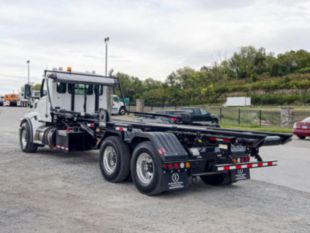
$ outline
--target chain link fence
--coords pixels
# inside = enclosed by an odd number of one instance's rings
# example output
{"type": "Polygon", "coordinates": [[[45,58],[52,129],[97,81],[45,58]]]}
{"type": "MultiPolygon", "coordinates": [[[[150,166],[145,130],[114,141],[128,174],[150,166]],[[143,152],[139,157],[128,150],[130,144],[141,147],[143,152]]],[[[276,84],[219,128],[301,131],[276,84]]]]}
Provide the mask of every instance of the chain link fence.
{"type": "MultiPolygon", "coordinates": [[[[200,107],[205,109],[209,112],[217,116],[222,124],[227,124],[244,126],[255,127],[281,127],[283,126],[281,118],[281,107],[268,108],[264,109],[264,108],[260,109],[253,107],[227,107],[213,106],[201,105],[193,107],[200,107]]],[[[292,115],[290,119],[289,126],[292,127],[295,122],[300,121],[307,117],[310,117],[310,110],[302,110],[298,109],[292,111],[292,115]]],[[[177,110],[183,107],[177,106],[144,106],[144,112],[153,112],[165,110],[177,110]]],[[[135,105],[130,105],[130,111],[135,111],[135,105]]]]}

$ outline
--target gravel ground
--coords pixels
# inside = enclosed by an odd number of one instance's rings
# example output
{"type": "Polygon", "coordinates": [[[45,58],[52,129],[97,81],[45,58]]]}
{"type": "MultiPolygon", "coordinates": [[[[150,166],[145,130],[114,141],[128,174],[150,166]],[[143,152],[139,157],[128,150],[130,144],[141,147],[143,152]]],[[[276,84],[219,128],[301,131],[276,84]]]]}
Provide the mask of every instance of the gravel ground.
{"type": "Polygon", "coordinates": [[[241,232],[299,232],[310,233],[310,186],[309,173],[310,141],[294,141],[287,145],[280,147],[270,147],[264,149],[262,155],[269,159],[278,159],[280,166],[272,168],[252,170],[253,180],[240,182],[230,187],[215,187],[207,186],[199,181],[190,185],[189,189],[170,193],[155,197],[149,197],[141,194],[137,191],[132,183],[114,184],[106,182],[101,176],[98,165],[98,155],[97,151],[89,152],[64,154],[41,149],[35,154],[25,154],[20,151],[17,132],[19,119],[28,110],[19,108],[0,108],[0,217],[0,232],[100,232],[241,232]]]}

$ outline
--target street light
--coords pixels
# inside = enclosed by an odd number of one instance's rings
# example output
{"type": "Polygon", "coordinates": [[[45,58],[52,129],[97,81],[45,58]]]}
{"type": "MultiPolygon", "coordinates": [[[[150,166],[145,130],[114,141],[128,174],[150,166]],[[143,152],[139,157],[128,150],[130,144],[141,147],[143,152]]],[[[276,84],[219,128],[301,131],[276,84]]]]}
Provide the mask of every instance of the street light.
{"type": "Polygon", "coordinates": [[[104,39],[105,45],[105,74],[107,77],[107,70],[108,60],[107,62],[108,58],[108,47],[109,37],[107,37],[104,39]]]}
{"type": "Polygon", "coordinates": [[[30,83],[30,60],[25,61],[27,62],[28,70],[28,86],[30,83]]]}

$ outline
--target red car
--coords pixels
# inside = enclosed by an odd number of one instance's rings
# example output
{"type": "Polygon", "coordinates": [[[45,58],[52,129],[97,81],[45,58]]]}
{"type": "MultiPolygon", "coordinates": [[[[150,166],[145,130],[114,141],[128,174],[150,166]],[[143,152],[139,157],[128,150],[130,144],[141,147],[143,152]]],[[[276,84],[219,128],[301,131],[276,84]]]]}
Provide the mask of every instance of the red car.
{"type": "Polygon", "coordinates": [[[298,138],[303,139],[304,139],[308,136],[310,136],[310,117],[308,117],[303,120],[299,122],[296,122],[293,127],[293,134],[295,134],[298,138]]]}

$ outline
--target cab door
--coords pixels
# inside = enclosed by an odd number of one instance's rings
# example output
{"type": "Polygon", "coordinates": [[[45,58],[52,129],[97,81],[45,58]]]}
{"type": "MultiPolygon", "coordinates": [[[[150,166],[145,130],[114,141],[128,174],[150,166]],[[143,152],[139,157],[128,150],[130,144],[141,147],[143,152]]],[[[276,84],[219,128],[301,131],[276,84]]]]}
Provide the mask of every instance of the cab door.
{"type": "Polygon", "coordinates": [[[47,94],[47,90],[46,81],[50,81],[47,79],[43,79],[42,81],[40,93],[40,98],[39,100],[35,102],[35,108],[37,113],[38,111],[38,120],[40,121],[47,122],[51,122],[50,105],[49,100],[47,94]]]}
{"type": "Polygon", "coordinates": [[[96,92],[95,94],[96,90],[95,89],[96,85],[87,85],[86,98],[86,112],[90,114],[96,113],[95,112],[95,108],[96,96],[96,92]]]}

